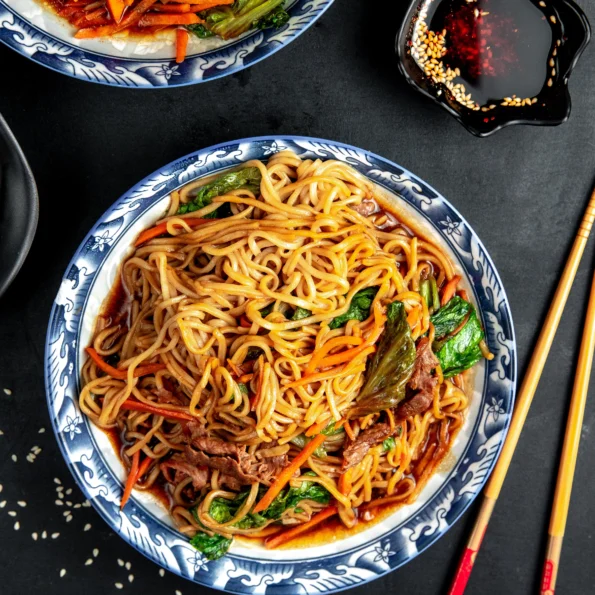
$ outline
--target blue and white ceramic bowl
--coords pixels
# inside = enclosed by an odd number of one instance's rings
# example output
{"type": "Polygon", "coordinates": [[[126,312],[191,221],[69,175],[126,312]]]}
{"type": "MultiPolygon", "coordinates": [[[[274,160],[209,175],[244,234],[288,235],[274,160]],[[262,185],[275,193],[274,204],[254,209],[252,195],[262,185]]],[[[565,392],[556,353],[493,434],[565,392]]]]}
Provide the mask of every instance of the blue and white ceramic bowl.
{"type": "Polygon", "coordinates": [[[175,64],[174,34],[171,30],[158,33],[154,38],[143,40],[118,37],[99,39],[79,40],[74,38],[75,29],[67,22],[42,5],[43,0],[0,0],[0,41],[34,61],[64,74],[87,81],[130,88],[154,88],[183,86],[211,80],[235,73],[264,59],[292,41],[312,25],[330,6],[334,0],[289,0],[287,5],[291,18],[285,26],[277,30],[252,31],[234,40],[224,41],[217,38],[199,39],[191,35],[187,58],[183,64],[175,64]]]}
{"type": "Polygon", "coordinates": [[[499,277],[485,249],[465,220],[441,195],[411,173],[374,154],[347,145],[303,137],[262,137],[231,142],[198,151],[159,169],[125,194],[107,211],[84,240],[67,269],[52,310],[46,343],[45,374],[49,409],[56,437],[67,463],[79,486],[111,528],[145,555],[167,569],[197,583],[234,593],[265,593],[269,595],[286,595],[296,593],[329,593],[370,581],[406,563],[442,536],[470,504],[481,489],[500,451],[513,409],[516,375],[516,348],[509,305],[499,277]],[[428,233],[450,253],[480,311],[494,359],[478,366],[468,418],[457,438],[447,468],[441,466],[413,505],[401,508],[383,521],[343,540],[306,549],[264,551],[257,546],[234,545],[227,556],[217,561],[206,561],[174,527],[166,510],[149,495],[137,491],[123,513],[119,507],[125,472],[107,437],[84,418],[78,408],[79,374],[84,358],[84,349],[92,335],[95,318],[136,235],[163,214],[172,191],[193,180],[252,159],[265,160],[282,149],[291,149],[304,158],[336,159],[347,162],[380,186],[395,208],[428,233]]]}

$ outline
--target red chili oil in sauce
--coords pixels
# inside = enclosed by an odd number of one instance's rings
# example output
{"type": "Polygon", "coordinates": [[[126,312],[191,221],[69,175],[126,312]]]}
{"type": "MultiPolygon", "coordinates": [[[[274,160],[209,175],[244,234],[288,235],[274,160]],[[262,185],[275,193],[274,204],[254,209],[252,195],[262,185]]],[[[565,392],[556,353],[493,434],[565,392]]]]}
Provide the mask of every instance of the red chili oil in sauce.
{"type": "Polygon", "coordinates": [[[441,58],[446,68],[459,69],[460,74],[452,83],[462,83],[478,105],[485,105],[507,97],[535,98],[548,82],[551,72],[550,59],[553,49],[554,37],[552,25],[538,1],[531,0],[435,0],[424,5],[428,12],[427,23],[430,30],[436,32],[445,32],[445,42],[446,54],[441,58]]]}

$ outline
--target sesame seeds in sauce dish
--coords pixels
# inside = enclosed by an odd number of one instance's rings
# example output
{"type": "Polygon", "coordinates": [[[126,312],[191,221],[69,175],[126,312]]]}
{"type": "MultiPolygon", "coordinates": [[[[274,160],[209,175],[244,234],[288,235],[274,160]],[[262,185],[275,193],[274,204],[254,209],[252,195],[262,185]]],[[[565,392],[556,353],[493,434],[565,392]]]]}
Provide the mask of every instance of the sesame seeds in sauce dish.
{"type": "Polygon", "coordinates": [[[570,115],[571,103],[568,87],[569,76],[590,39],[590,26],[582,10],[571,0],[415,0],[411,5],[397,40],[397,50],[400,60],[400,69],[410,84],[439,103],[471,132],[479,136],[487,136],[503,127],[513,124],[556,125],[565,122],[570,115]]]}

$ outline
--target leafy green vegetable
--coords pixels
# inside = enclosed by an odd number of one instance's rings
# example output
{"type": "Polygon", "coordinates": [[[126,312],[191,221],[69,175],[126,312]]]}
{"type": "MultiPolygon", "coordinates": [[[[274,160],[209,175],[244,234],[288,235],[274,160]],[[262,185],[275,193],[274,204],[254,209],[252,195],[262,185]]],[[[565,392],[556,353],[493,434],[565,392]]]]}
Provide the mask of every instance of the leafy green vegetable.
{"type": "Polygon", "coordinates": [[[332,421],[322,430],[322,434],[326,435],[327,436],[332,436],[337,435],[344,432],[345,431],[343,427],[338,428],[334,427],[336,426],[336,421],[332,421]]]}
{"type": "MultiPolygon", "coordinates": [[[[249,167],[238,171],[226,173],[220,176],[212,182],[203,186],[193,200],[179,207],[177,214],[184,214],[196,211],[205,207],[212,203],[213,198],[226,194],[233,190],[242,189],[247,189],[255,193],[260,190],[261,175],[260,170],[256,167],[249,167]]],[[[208,215],[204,218],[216,218],[218,212],[222,211],[224,205],[208,215]]]]}
{"type": "MultiPolygon", "coordinates": [[[[262,515],[268,519],[278,520],[285,510],[295,508],[300,501],[305,500],[311,500],[327,505],[330,501],[330,493],[322,486],[316,483],[308,481],[303,481],[298,488],[291,488],[283,490],[273,501],[266,510],[262,511],[262,515]]],[[[316,475],[308,472],[303,475],[316,475]]]]}
{"type": "Polygon", "coordinates": [[[208,29],[202,24],[195,24],[186,26],[187,31],[188,30],[199,38],[208,38],[214,36],[214,33],[208,29]]]}
{"type": "MultiPolygon", "coordinates": [[[[302,449],[314,438],[307,437],[303,433],[289,440],[291,443],[297,446],[302,449]]],[[[322,458],[326,457],[327,453],[322,445],[315,450],[313,454],[318,458],[322,458]]]]}
{"type": "Polygon", "coordinates": [[[256,26],[257,28],[262,29],[274,28],[277,29],[282,27],[289,21],[290,17],[289,13],[283,9],[282,5],[281,5],[271,13],[257,21],[256,26]]]}
{"type": "Polygon", "coordinates": [[[389,437],[383,441],[383,447],[385,452],[391,451],[396,446],[396,442],[394,438],[393,437],[389,437]]]}
{"type": "Polygon", "coordinates": [[[370,314],[370,310],[374,299],[379,289],[378,287],[370,287],[361,290],[354,295],[351,301],[350,307],[346,313],[333,319],[329,325],[329,329],[336,329],[342,327],[350,320],[366,321],[370,314]]]}
{"type": "Polygon", "coordinates": [[[298,306],[295,310],[291,319],[293,321],[295,321],[310,317],[312,314],[312,312],[306,309],[299,307],[298,306]]]}
{"type": "Polygon", "coordinates": [[[217,560],[227,553],[232,542],[232,539],[226,538],[220,535],[216,534],[212,536],[202,532],[198,532],[190,541],[190,543],[194,548],[203,553],[208,560],[217,560]]]}
{"type": "Polygon", "coordinates": [[[238,383],[238,386],[240,390],[240,392],[247,395],[249,392],[247,385],[243,383],[238,383]]]}
{"type": "Polygon", "coordinates": [[[260,313],[263,318],[266,318],[273,310],[274,306],[274,302],[259,311],[261,312],[260,313]]]}
{"type": "Polygon", "coordinates": [[[441,366],[444,377],[448,378],[456,375],[470,368],[482,359],[482,352],[479,346],[480,342],[484,339],[484,333],[474,308],[471,306],[472,310],[464,327],[454,336],[443,343],[436,354],[441,366]]]}
{"type": "MultiPolygon", "coordinates": [[[[214,498],[209,508],[209,515],[218,523],[225,523],[230,521],[237,513],[246,500],[250,491],[243,491],[237,495],[234,499],[218,498],[214,498]]],[[[260,514],[249,513],[233,526],[244,529],[260,527],[266,523],[266,519],[260,514]]]]}
{"type": "Polygon", "coordinates": [[[412,339],[404,305],[400,302],[392,302],[387,309],[387,320],[384,332],[367,372],[364,386],[356,398],[356,404],[348,411],[349,417],[360,417],[394,407],[404,399],[406,386],[412,374],[416,357],[416,348],[412,339]]]}
{"type": "Polygon", "coordinates": [[[213,33],[224,39],[234,38],[255,27],[263,26],[280,26],[284,24],[282,10],[285,0],[236,0],[231,7],[222,7],[209,10],[201,14],[205,19],[205,27],[213,33]],[[270,21],[266,18],[270,16],[270,21]]]}
{"type": "Polygon", "coordinates": [[[437,312],[440,308],[440,300],[436,280],[432,275],[429,278],[423,281],[420,286],[420,292],[426,302],[430,313],[437,312]]]}
{"type": "Polygon", "coordinates": [[[435,335],[436,339],[440,339],[452,333],[459,327],[469,314],[474,309],[472,305],[458,296],[454,296],[447,304],[432,315],[430,319],[435,329],[435,335]]]}
{"type": "Polygon", "coordinates": [[[264,352],[261,348],[252,346],[250,348],[249,346],[246,356],[246,361],[250,361],[258,359],[264,352]]]}

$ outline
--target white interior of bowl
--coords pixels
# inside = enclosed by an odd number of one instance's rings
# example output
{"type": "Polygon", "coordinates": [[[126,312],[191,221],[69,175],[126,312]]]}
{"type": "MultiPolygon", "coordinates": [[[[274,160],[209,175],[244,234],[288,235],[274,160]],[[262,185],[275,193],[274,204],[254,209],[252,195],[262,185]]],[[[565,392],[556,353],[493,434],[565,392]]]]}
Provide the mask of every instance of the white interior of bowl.
{"type": "MultiPolygon", "coordinates": [[[[266,560],[284,560],[309,559],[343,552],[375,540],[415,515],[445,484],[452,470],[459,462],[470,440],[480,409],[482,390],[487,379],[485,365],[481,362],[473,373],[473,392],[467,417],[464,425],[457,436],[448,458],[448,464],[442,464],[423,489],[415,503],[402,507],[390,516],[366,529],[341,540],[310,548],[279,550],[266,550],[266,560]]],[[[96,319],[102,305],[116,279],[120,265],[132,251],[131,245],[137,235],[163,215],[168,204],[168,196],[142,214],[113,247],[97,276],[83,314],[79,346],[79,362],[85,362],[84,348],[90,344],[96,319]]],[[[428,236],[446,252],[454,263],[459,263],[456,255],[442,239],[433,226],[399,197],[382,189],[381,194],[393,205],[393,209],[405,219],[416,231],[428,236]]],[[[107,465],[121,481],[125,482],[125,471],[107,435],[91,423],[91,432],[107,465]]],[[[133,497],[137,504],[145,508],[148,513],[170,526],[175,526],[164,506],[151,495],[143,492],[135,491],[133,497]]],[[[255,559],[262,559],[263,547],[236,542],[232,546],[232,552],[255,559]]],[[[458,271],[463,277],[469,295],[474,295],[464,271],[457,265],[458,271]]]]}
{"type": "MultiPolygon", "coordinates": [[[[54,37],[74,46],[96,53],[114,57],[138,59],[162,59],[171,60],[174,52],[175,34],[170,30],[159,32],[145,38],[138,36],[128,36],[125,32],[103,39],[90,39],[80,40],[73,37],[77,29],[69,24],[67,20],[58,16],[43,0],[6,0],[7,4],[28,22],[54,37]]],[[[200,39],[194,35],[189,35],[188,56],[193,56],[233,44],[237,39],[225,41],[216,37],[200,39]]],[[[296,0],[291,0],[287,6],[292,6],[296,0]]]]}

